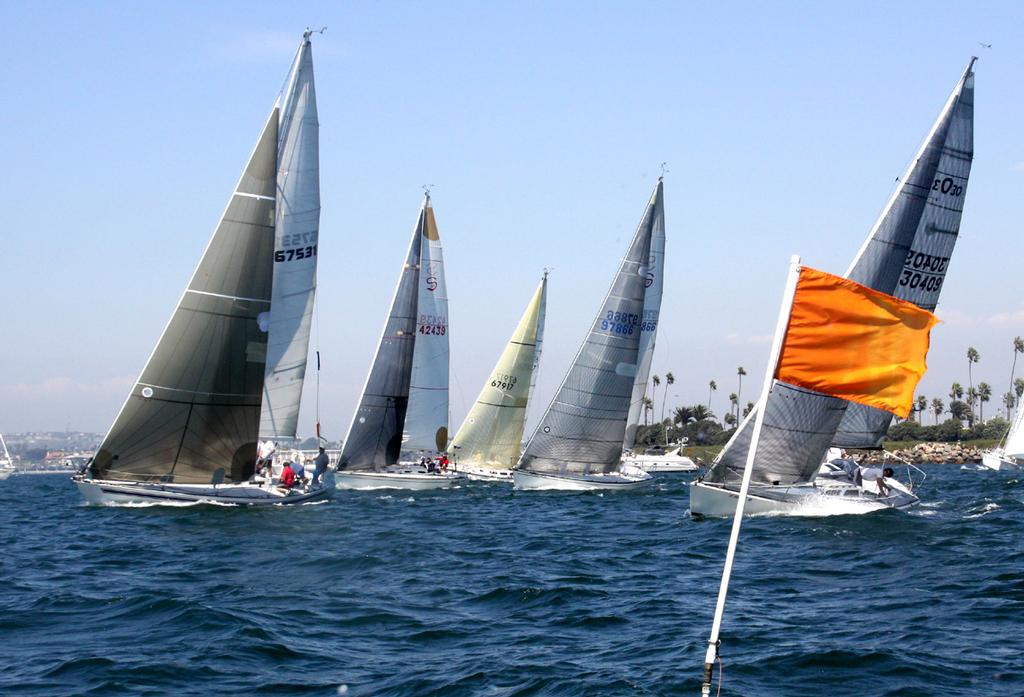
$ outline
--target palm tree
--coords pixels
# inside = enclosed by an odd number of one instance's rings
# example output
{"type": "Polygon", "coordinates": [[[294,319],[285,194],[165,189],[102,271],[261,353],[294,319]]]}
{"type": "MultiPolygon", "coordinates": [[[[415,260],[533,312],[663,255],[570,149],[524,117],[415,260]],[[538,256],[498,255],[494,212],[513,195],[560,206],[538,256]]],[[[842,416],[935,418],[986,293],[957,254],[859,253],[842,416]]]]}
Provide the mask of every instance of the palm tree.
{"type": "MultiPolygon", "coordinates": [[[[737,394],[737,403],[742,393],[742,377],[747,374],[745,370],[741,365],[737,369],[738,380],[739,382],[737,394]]],[[[738,405],[737,407],[737,414],[738,412],[738,405]]]]}
{"type": "Polygon", "coordinates": [[[935,416],[935,422],[937,425],[940,416],[944,410],[944,404],[942,398],[933,398],[931,402],[932,410],[935,416]]]}
{"type": "Polygon", "coordinates": [[[1021,397],[1024,396],[1024,378],[1017,378],[1014,382],[1014,392],[1017,398],[1017,406],[1019,409],[1020,401],[1021,397]]]}
{"type": "Polygon", "coordinates": [[[734,426],[736,423],[736,418],[732,412],[726,414],[723,420],[727,426],[734,426]]]}
{"type": "Polygon", "coordinates": [[[923,425],[922,415],[927,411],[928,406],[928,402],[927,397],[923,395],[919,395],[917,398],[916,404],[918,415],[918,423],[923,425]]]}
{"type": "MultiPolygon", "coordinates": [[[[661,413],[661,419],[663,423],[665,419],[664,413],[667,401],[667,394],[669,387],[673,385],[675,381],[674,376],[672,372],[667,372],[665,376],[665,381],[666,385],[663,397],[663,403],[661,413]]],[[[668,430],[666,427],[665,435],[666,439],[664,444],[668,445],[668,430]]]]}
{"type": "Polygon", "coordinates": [[[964,398],[964,388],[958,383],[953,383],[949,388],[949,400],[954,401],[964,398]]]}
{"type": "Polygon", "coordinates": [[[992,395],[992,388],[987,382],[980,382],[978,388],[977,393],[980,404],[979,405],[980,410],[979,419],[983,424],[984,422],[983,413],[984,403],[989,402],[992,395]]]}
{"type": "Polygon", "coordinates": [[[1013,357],[1013,362],[1011,370],[1011,376],[1010,380],[1011,390],[1014,383],[1015,366],[1018,353],[1024,353],[1024,340],[1019,335],[1013,339],[1013,348],[1014,352],[1013,357]]]}
{"type": "Polygon", "coordinates": [[[949,410],[951,417],[961,422],[968,418],[969,409],[966,403],[962,401],[956,400],[949,405],[949,410]]]}
{"type": "Polygon", "coordinates": [[[1004,405],[1006,409],[1006,416],[1007,420],[1010,420],[1010,415],[1011,411],[1015,405],[1015,397],[1012,391],[1004,394],[1002,400],[1004,405]]]}
{"type": "Polygon", "coordinates": [[[681,406],[675,408],[673,415],[673,423],[684,426],[693,419],[693,410],[691,407],[681,406]]]}
{"type": "Polygon", "coordinates": [[[748,401],[743,411],[743,416],[745,417],[751,412],[754,407],[755,406],[753,402],[748,401]]]}
{"type": "Polygon", "coordinates": [[[969,373],[969,387],[973,387],[972,366],[980,361],[980,353],[973,347],[968,347],[967,354],[969,373]]]}
{"type": "Polygon", "coordinates": [[[653,399],[656,395],[656,389],[661,383],[661,378],[656,374],[651,377],[652,387],[651,393],[652,405],[652,411],[654,406],[653,399]]]}
{"type": "Polygon", "coordinates": [[[717,391],[717,384],[715,380],[711,380],[709,383],[709,391],[708,410],[711,411],[711,404],[712,396],[713,392],[717,391]]]}
{"type": "Polygon", "coordinates": [[[653,402],[650,398],[645,396],[642,401],[643,408],[644,412],[644,416],[645,426],[649,424],[649,415],[653,410],[654,406],[653,402]]]}
{"type": "Polygon", "coordinates": [[[973,387],[969,387],[966,394],[967,402],[970,411],[968,419],[969,426],[973,427],[975,418],[975,413],[974,408],[978,398],[978,394],[977,389],[973,387]]]}
{"type": "Polygon", "coordinates": [[[729,397],[730,405],[730,411],[735,413],[736,419],[738,422],[739,408],[739,396],[735,393],[730,393],[729,397]]]}
{"type": "Polygon", "coordinates": [[[698,404],[691,407],[692,417],[693,421],[698,422],[714,418],[714,414],[703,405],[702,404],[698,404]]]}

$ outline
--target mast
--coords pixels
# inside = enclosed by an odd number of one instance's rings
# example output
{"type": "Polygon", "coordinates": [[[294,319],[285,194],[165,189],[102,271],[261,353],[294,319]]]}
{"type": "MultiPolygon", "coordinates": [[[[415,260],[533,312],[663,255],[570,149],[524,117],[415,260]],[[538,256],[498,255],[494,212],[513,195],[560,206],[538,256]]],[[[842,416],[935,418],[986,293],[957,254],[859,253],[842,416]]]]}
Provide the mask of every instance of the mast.
{"type": "Polygon", "coordinates": [[[790,261],[790,266],[761,393],[757,406],[753,433],[748,451],[727,550],[712,626],[705,658],[701,696],[709,697],[714,663],[718,657],[719,637],[731,573],[753,467],[764,419],[768,397],[772,388],[800,272],[800,257],[794,254],[790,261]]]}
{"type": "Polygon", "coordinates": [[[318,140],[319,130],[310,37],[308,30],[304,35],[291,68],[284,92],[279,100],[280,110],[276,199],[273,295],[269,323],[267,359],[260,423],[260,436],[264,438],[292,438],[296,435],[301,398],[307,364],[315,297],[320,209],[318,140]]]}

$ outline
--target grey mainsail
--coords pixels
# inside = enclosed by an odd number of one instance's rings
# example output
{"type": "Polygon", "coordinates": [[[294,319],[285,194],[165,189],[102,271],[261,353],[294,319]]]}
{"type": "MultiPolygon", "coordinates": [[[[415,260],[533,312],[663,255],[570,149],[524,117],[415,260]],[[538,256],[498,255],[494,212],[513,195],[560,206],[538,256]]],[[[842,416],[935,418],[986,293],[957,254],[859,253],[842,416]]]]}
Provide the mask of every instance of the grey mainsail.
{"type": "Polygon", "coordinates": [[[398,460],[409,397],[409,389],[417,324],[417,308],[421,250],[428,201],[428,197],[422,206],[399,278],[386,322],[339,459],[339,469],[366,470],[393,464],[398,460]]]}
{"type": "MultiPolygon", "coordinates": [[[[909,169],[847,272],[850,279],[932,311],[936,308],[959,231],[973,157],[974,78],[973,57],[943,108],[909,169]]],[[[887,412],[858,404],[850,404],[832,443],[839,447],[881,448],[893,416],[887,412]]]]}
{"type": "Polygon", "coordinates": [[[666,241],[664,216],[663,181],[660,177],[639,227],[649,227],[651,236],[650,254],[647,263],[643,312],[640,328],[640,339],[638,369],[633,389],[623,447],[628,450],[633,447],[644,404],[653,357],[663,291],[665,245],[666,241]]]}
{"type": "Polygon", "coordinates": [[[540,420],[517,466],[525,470],[581,474],[610,472],[618,468],[639,356],[640,327],[643,310],[647,260],[650,255],[652,229],[648,226],[638,229],[589,332],[551,403],[540,420]]]}
{"type": "Polygon", "coordinates": [[[254,468],[267,347],[265,318],[271,304],[279,111],[275,107],[209,243],[170,320],[133,389],[103,441],[92,463],[92,476],[102,479],[209,483],[223,467],[226,480],[244,481],[254,468]]]}
{"type": "Polygon", "coordinates": [[[307,31],[296,55],[280,107],[279,141],[274,279],[268,338],[267,359],[260,427],[260,437],[295,437],[306,368],[315,296],[320,208],[317,110],[310,39],[307,31]]]}

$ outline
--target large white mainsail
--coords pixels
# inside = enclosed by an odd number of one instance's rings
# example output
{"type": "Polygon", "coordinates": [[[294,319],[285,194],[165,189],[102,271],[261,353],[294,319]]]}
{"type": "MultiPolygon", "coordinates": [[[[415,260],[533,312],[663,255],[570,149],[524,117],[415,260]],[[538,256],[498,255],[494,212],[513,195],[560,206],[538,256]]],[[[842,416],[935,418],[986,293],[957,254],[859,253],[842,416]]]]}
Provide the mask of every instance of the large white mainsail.
{"type": "Polygon", "coordinates": [[[448,303],[442,249],[429,194],[425,196],[417,292],[416,324],[412,366],[410,377],[408,404],[402,439],[402,451],[413,455],[419,460],[418,452],[445,451],[448,441],[449,395],[449,340],[448,303]]]}
{"type": "Polygon", "coordinates": [[[648,226],[638,229],[596,317],[584,341],[550,405],[540,420],[517,466],[519,470],[564,475],[585,475],[611,472],[619,468],[622,446],[639,357],[640,327],[644,304],[647,262],[650,256],[652,229],[648,226]]]}
{"type": "Polygon", "coordinates": [[[1003,449],[1003,454],[1008,457],[1018,459],[1024,459],[1024,408],[1018,407],[1014,421],[1008,434],[1003,449]]]}
{"type": "Polygon", "coordinates": [[[640,328],[639,363],[633,389],[623,447],[628,450],[633,447],[643,408],[655,347],[655,342],[659,321],[663,290],[665,246],[666,242],[663,193],[663,178],[660,177],[639,227],[650,227],[651,243],[646,272],[643,312],[640,328]]]}
{"type": "MultiPolygon", "coordinates": [[[[973,151],[973,103],[974,85],[973,58],[940,114],[906,175],[846,274],[851,280],[931,310],[935,307],[958,231],[973,151]]],[[[799,484],[812,481],[830,444],[846,447],[878,447],[887,430],[891,417],[887,412],[833,398],[777,382],[768,398],[760,447],[751,478],[754,484],[799,484]]],[[[756,414],[750,413],[724,448],[704,479],[710,483],[734,484],[740,481],[756,414]]]]}
{"type": "Polygon", "coordinates": [[[306,369],[315,296],[320,208],[317,110],[310,39],[307,31],[295,58],[280,104],[276,225],[272,303],[269,321],[266,370],[260,424],[260,438],[295,437],[302,391],[306,369]]]}
{"type": "MultiPolygon", "coordinates": [[[[936,308],[959,231],[973,157],[974,93],[974,65],[976,58],[972,58],[935,122],[919,151],[846,274],[851,280],[910,302],[930,311],[936,308]]],[[[839,447],[880,447],[893,417],[889,413],[859,404],[850,404],[832,443],[839,447]]]]}
{"type": "Polygon", "coordinates": [[[488,466],[492,468],[511,469],[519,458],[526,414],[529,407],[529,397],[537,366],[538,340],[546,302],[547,275],[545,275],[532,297],[513,334],[473,405],[452,441],[452,449],[458,451],[460,465],[488,466]]]}

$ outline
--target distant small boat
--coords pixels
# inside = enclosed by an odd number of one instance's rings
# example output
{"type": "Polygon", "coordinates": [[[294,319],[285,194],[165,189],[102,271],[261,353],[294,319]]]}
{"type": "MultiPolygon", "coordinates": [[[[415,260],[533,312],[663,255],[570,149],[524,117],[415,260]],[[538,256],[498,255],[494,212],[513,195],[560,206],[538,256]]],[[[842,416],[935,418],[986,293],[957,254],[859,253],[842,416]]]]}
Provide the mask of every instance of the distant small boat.
{"type": "Polygon", "coordinates": [[[458,471],[472,479],[481,480],[513,482],[512,470],[520,455],[525,421],[540,359],[546,309],[547,287],[546,271],[493,370],[488,377],[477,398],[452,441],[451,451],[458,457],[458,471]]]}
{"type": "Polygon", "coordinates": [[[203,256],[149,360],[84,475],[74,479],[88,503],[207,502],[254,505],[303,503],[327,498],[332,488],[323,485],[286,488],[254,479],[259,435],[294,437],[306,363],[315,287],[319,216],[318,131],[310,36],[305,32],[283,93],[276,103],[203,256]]]}
{"type": "Polygon", "coordinates": [[[517,489],[592,490],[625,490],[644,485],[653,478],[648,473],[621,465],[621,455],[640,361],[646,290],[654,280],[655,270],[650,264],[652,240],[664,227],[663,183],[660,177],[642,220],[620,265],[611,287],[587,335],[554,398],[541,418],[514,471],[514,482],[517,489]]]}
{"type": "Polygon", "coordinates": [[[1024,467],[1024,409],[1019,406],[1013,423],[1005,436],[1004,442],[998,447],[982,454],[982,464],[984,468],[997,471],[1006,470],[1017,470],[1024,467]]]}
{"type": "Polygon", "coordinates": [[[646,472],[652,473],[689,472],[698,470],[699,466],[689,457],[682,454],[682,446],[665,452],[660,448],[650,448],[642,454],[631,454],[623,457],[623,464],[634,466],[646,472]]]}
{"type": "Polygon", "coordinates": [[[421,489],[450,487],[462,477],[458,473],[435,471],[419,463],[437,457],[446,450],[448,439],[449,355],[448,307],[442,249],[430,197],[428,192],[424,198],[381,338],[345,440],[334,477],[335,486],[344,489],[367,489],[388,488],[421,489]]]}
{"type": "Polygon", "coordinates": [[[14,464],[2,435],[0,433],[0,445],[2,445],[3,451],[3,456],[0,460],[0,481],[3,481],[15,473],[14,464]]]}

